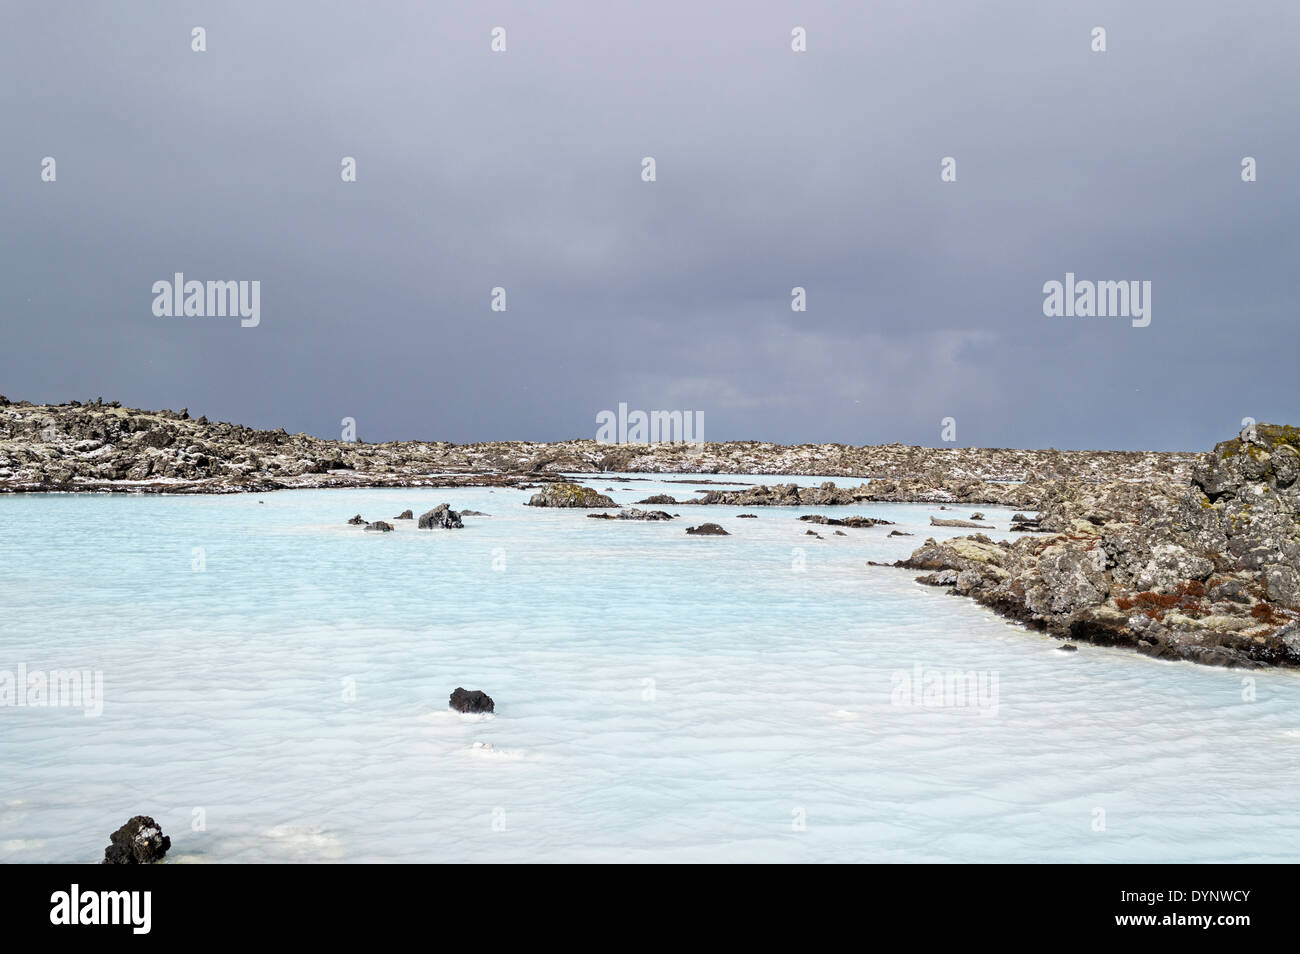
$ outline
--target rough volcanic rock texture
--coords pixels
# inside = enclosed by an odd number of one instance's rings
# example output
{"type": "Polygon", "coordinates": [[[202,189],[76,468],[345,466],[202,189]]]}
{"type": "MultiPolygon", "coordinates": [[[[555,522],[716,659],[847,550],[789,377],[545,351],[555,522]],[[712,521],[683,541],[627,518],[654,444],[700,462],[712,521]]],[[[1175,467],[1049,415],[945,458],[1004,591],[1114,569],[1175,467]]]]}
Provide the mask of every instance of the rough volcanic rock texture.
{"type": "Polygon", "coordinates": [[[1060,481],[1046,497],[1037,521],[1053,536],[1035,535],[997,544],[982,534],[940,542],[930,539],[899,566],[933,571],[921,581],[947,587],[1060,637],[1133,647],[1150,655],[1224,665],[1300,665],[1300,456],[1300,434],[1295,427],[1260,424],[1221,444],[1199,461],[1187,483],[1113,481],[1102,485],[1060,481]]]}

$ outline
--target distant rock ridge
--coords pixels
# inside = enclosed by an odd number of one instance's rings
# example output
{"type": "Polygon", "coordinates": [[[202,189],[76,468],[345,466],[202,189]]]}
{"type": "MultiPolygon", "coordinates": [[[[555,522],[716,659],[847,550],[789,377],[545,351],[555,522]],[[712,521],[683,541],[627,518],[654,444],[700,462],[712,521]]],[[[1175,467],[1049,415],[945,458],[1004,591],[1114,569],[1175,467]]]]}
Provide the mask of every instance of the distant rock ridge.
{"type": "Polygon", "coordinates": [[[45,406],[0,399],[0,492],[89,491],[196,493],[260,492],[283,488],[334,487],[386,487],[527,486],[562,481],[563,475],[602,472],[828,475],[871,480],[863,499],[987,503],[1031,507],[1034,488],[1058,479],[1179,480],[1188,477],[1197,456],[1185,453],[906,447],[898,444],[857,447],[840,444],[786,446],[754,441],[713,442],[694,448],[678,445],[610,445],[586,439],[548,443],[509,441],[458,445],[441,441],[412,441],[365,444],[191,418],[187,410],[138,411],[100,400],[45,406]],[[1029,481],[1025,490],[998,481],[1029,481]]]}
{"type": "Polygon", "coordinates": [[[1045,498],[1037,522],[1052,536],[1024,536],[1013,542],[996,542],[981,534],[938,542],[932,538],[896,566],[929,571],[919,582],[945,587],[1064,640],[1130,647],[1152,656],[1228,666],[1300,665],[1300,431],[1293,427],[1259,423],[1203,456],[1188,481],[1139,484],[1112,482],[1103,485],[1061,484],[1045,498]]]}

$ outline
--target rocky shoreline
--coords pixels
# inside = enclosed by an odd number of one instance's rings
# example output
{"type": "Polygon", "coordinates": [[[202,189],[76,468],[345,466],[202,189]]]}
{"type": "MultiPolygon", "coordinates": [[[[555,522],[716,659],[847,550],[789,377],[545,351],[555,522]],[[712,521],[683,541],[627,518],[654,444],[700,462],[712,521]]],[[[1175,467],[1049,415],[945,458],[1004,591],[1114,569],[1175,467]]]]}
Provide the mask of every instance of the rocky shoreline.
{"type": "Polygon", "coordinates": [[[982,534],[940,541],[931,539],[896,566],[928,572],[917,581],[966,596],[1006,616],[1065,640],[1131,648],[1154,657],[1242,667],[1300,664],[1300,429],[1263,424],[1247,428],[1203,457],[1188,481],[1143,484],[1112,482],[1101,485],[1063,484],[1041,504],[1038,525],[1050,533],[997,542],[982,534]]]}

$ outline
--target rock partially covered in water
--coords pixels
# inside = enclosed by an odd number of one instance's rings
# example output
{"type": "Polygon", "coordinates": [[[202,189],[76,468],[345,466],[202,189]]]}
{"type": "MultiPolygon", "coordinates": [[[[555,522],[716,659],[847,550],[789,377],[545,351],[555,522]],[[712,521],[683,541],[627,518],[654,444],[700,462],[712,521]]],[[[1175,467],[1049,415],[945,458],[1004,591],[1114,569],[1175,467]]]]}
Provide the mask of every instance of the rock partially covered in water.
{"type": "Polygon", "coordinates": [[[494,700],[481,690],[467,690],[458,686],[449,696],[449,707],[461,713],[494,713],[494,700]]]}
{"type": "Polygon", "coordinates": [[[104,864],[150,864],[161,861],[171,846],[171,839],[163,834],[159,825],[150,816],[134,816],[110,836],[111,844],[105,850],[104,864]]]}
{"type": "Polygon", "coordinates": [[[368,522],[359,514],[358,514],[346,521],[350,525],[364,525],[368,522]]]}
{"type": "Polygon", "coordinates": [[[722,528],[719,524],[711,522],[707,522],[695,527],[688,527],[686,533],[690,535],[729,535],[728,531],[722,528]]]}
{"type": "Polygon", "coordinates": [[[449,503],[443,503],[420,516],[418,523],[418,529],[446,529],[463,528],[463,523],[459,514],[450,508],[449,503]]]}
{"type": "Polygon", "coordinates": [[[841,526],[853,528],[868,528],[880,525],[892,525],[893,521],[883,519],[860,516],[853,516],[845,518],[833,518],[820,515],[804,515],[799,517],[799,520],[818,524],[833,526],[841,526]]]}
{"type": "Polygon", "coordinates": [[[675,505],[679,502],[673,496],[665,494],[657,494],[636,502],[641,505],[675,505]]]}
{"type": "Polygon", "coordinates": [[[559,482],[550,484],[532,496],[528,502],[528,506],[539,507],[576,508],[614,508],[618,505],[609,497],[594,490],[574,483],[559,482]]]}
{"type": "Polygon", "coordinates": [[[967,528],[988,529],[994,529],[993,527],[972,521],[956,519],[943,519],[930,516],[930,526],[941,527],[967,528]]]}
{"type": "Polygon", "coordinates": [[[615,515],[604,513],[587,515],[589,518],[649,521],[658,521],[675,519],[672,515],[660,510],[648,511],[635,508],[621,510],[615,515]]]}
{"type": "Polygon", "coordinates": [[[414,517],[412,509],[408,509],[392,519],[397,520],[413,519],[414,517]]]}
{"type": "Polygon", "coordinates": [[[391,532],[395,529],[391,524],[384,521],[376,521],[366,525],[364,531],[381,532],[391,532]]]}

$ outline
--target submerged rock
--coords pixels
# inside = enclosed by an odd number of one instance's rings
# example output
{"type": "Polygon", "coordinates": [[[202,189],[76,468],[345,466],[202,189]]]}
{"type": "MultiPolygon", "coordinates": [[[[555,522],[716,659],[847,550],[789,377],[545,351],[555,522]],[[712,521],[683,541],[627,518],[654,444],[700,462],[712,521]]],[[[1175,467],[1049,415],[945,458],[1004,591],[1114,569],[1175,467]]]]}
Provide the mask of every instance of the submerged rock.
{"type": "Polygon", "coordinates": [[[447,529],[464,528],[459,513],[450,509],[449,503],[443,503],[421,515],[418,521],[418,529],[447,529]]]}
{"type": "Polygon", "coordinates": [[[560,482],[548,485],[530,498],[527,505],[535,507],[576,508],[614,508],[618,506],[611,498],[592,489],[573,483],[560,482]]]}
{"type": "Polygon", "coordinates": [[[364,531],[385,532],[392,532],[395,528],[390,524],[383,521],[376,521],[366,525],[364,531]]]}
{"type": "Polygon", "coordinates": [[[171,839],[163,834],[159,825],[150,816],[134,816],[110,836],[111,844],[105,850],[104,864],[150,864],[161,861],[171,846],[171,839]]]}
{"type": "Polygon", "coordinates": [[[358,514],[346,522],[350,525],[364,525],[368,522],[359,514],[358,514]]]}
{"type": "Polygon", "coordinates": [[[707,522],[695,527],[688,527],[685,532],[690,535],[729,535],[728,531],[722,528],[718,523],[707,522]]]}
{"type": "Polygon", "coordinates": [[[494,700],[481,690],[467,690],[458,686],[449,696],[449,707],[461,713],[489,713],[494,712],[494,700]]]}

